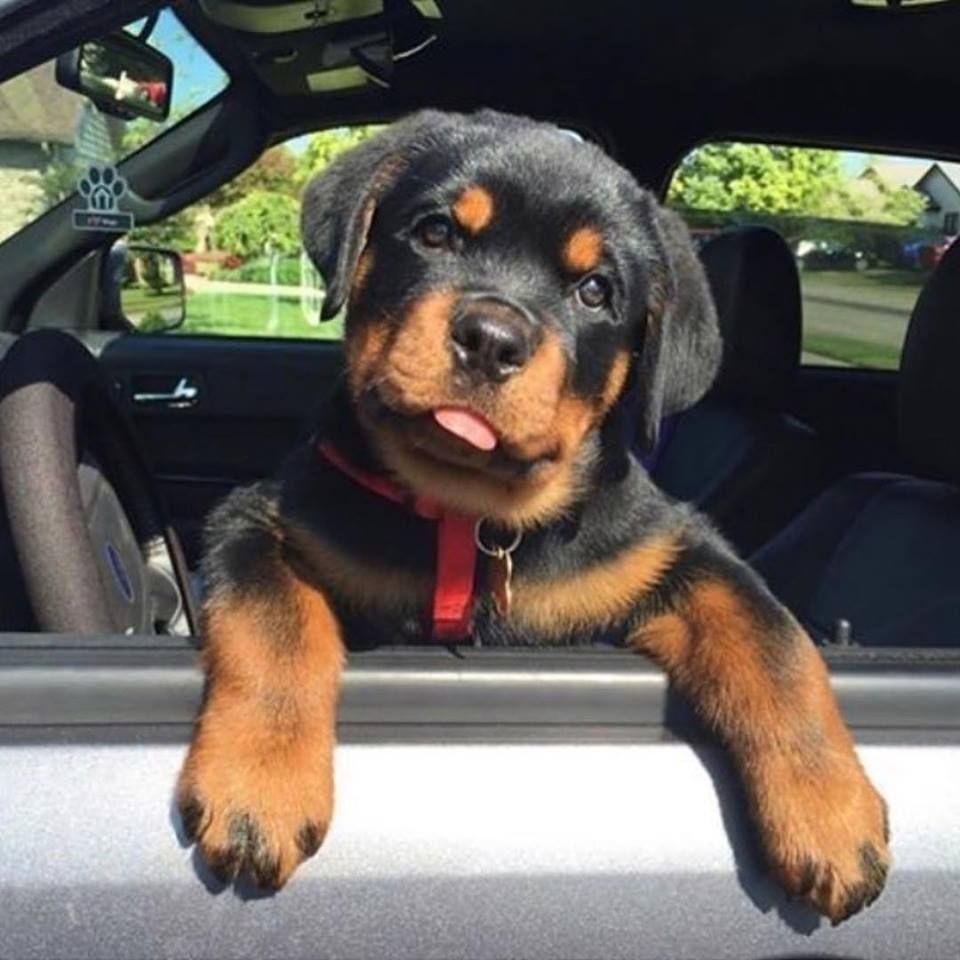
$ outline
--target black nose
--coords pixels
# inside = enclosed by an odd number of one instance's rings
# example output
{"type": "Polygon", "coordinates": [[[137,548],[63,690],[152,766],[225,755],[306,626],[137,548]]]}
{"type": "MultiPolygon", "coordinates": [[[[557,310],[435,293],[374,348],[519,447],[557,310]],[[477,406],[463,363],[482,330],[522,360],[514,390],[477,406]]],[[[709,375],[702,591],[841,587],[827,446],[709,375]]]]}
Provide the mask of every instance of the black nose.
{"type": "Polygon", "coordinates": [[[522,369],[529,360],[533,351],[534,343],[533,331],[529,323],[520,316],[500,315],[474,307],[455,318],[452,328],[453,351],[457,363],[461,368],[496,383],[502,382],[522,369]]]}

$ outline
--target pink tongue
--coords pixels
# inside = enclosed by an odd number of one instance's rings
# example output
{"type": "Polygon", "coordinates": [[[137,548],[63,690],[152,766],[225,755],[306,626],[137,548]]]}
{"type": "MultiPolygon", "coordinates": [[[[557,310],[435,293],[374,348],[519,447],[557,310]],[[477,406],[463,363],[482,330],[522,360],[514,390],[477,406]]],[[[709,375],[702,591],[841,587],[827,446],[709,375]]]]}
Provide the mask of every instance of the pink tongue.
{"type": "Polygon", "coordinates": [[[446,430],[481,450],[489,451],[494,449],[498,442],[496,434],[483,419],[466,409],[451,407],[444,407],[433,410],[433,416],[437,423],[446,430]]]}

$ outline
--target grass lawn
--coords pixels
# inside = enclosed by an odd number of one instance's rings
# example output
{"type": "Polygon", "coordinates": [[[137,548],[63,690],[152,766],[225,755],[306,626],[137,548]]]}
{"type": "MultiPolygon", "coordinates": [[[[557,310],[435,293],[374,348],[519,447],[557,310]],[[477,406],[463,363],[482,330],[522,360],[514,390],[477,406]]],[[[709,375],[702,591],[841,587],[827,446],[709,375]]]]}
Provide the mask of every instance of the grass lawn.
{"type": "Polygon", "coordinates": [[[908,287],[918,291],[929,275],[923,271],[887,268],[877,268],[864,270],[841,270],[828,271],[808,270],[802,272],[803,282],[817,282],[818,278],[831,283],[857,289],[874,289],[885,286],[908,287]]]}
{"type": "Polygon", "coordinates": [[[815,354],[853,366],[884,369],[897,369],[899,365],[900,351],[900,344],[881,344],[866,342],[839,334],[805,331],[803,337],[803,351],[815,354]]]}
{"type": "Polygon", "coordinates": [[[146,312],[157,308],[157,304],[168,305],[170,301],[176,302],[180,295],[180,287],[170,287],[158,292],[144,286],[145,287],[127,287],[122,290],[122,306],[128,312],[146,312]]]}
{"type": "Polygon", "coordinates": [[[861,271],[801,271],[801,284],[805,295],[835,298],[874,307],[911,310],[921,287],[927,278],[927,274],[917,271],[886,269],[861,271]]]}
{"type": "Polygon", "coordinates": [[[803,350],[846,365],[896,370],[910,315],[927,274],[916,271],[878,269],[863,271],[806,271],[801,274],[803,301],[803,350]]]}
{"type": "Polygon", "coordinates": [[[188,293],[185,324],[171,332],[186,335],[252,336],[330,340],[342,338],[343,328],[341,315],[315,326],[305,320],[298,298],[222,293],[188,293]]]}
{"type": "Polygon", "coordinates": [[[157,292],[147,287],[128,287],[123,290],[121,302],[123,312],[133,326],[138,330],[145,333],[162,331],[168,329],[170,323],[174,323],[180,318],[182,307],[182,299],[180,286],[166,288],[157,292]]]}

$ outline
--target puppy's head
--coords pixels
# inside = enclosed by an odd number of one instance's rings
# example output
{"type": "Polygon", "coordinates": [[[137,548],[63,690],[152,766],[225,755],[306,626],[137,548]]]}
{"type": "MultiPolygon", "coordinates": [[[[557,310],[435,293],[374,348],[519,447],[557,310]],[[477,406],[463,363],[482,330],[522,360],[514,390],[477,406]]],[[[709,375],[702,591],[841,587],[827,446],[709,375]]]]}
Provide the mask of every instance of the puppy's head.
{"type": "Polygon", "coordinates": [[[339,159],[307,187],[303,207],[304,243],[326,282],[325,319],[347,306],[346,337],[347,380],[360,420],[384,463],[413,489],[458,509],[523,526],[555,517],[583,492],[597,449],[598,428],[618,401],[636,357],[639,429],[647,445],[654,444],[661,417],[694,403],[714,377],[720,353],[715,315],[705,278],[683,225],[606,155],[548,125],[486,111],[469,116],[424,112],[395,125],[339,159]]]}

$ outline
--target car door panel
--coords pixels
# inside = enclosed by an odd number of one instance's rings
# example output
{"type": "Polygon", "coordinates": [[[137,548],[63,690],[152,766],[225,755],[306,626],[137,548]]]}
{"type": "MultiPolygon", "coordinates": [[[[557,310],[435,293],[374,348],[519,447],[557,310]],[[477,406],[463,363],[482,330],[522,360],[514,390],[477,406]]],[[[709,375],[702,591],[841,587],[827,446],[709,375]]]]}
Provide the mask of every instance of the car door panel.
{"type": "Polygon", "coordinates": [[[833,956],[888,958],[953,956],[960,931],[953,893],[960,862],[956,809],[960,798],[959,661],[945,654],[826,650],[836,691],[866,767],[889,801],[895,857],[890,883],[875,905],[837,928],[782,893],[765,868],[730,761],[651,662],[622,651],[386,649],[350,656],[339,717],[337,813],[323,849],[276,896],[264,896],[246,884],[224,890],[188,847],[170,797],[203,685],[190,644],[174,637],[5,637],[0,644],[0,814],[7,825],[0,868],[0,942],[5,956],[369,957],[667,957],[742,957],[833,956]]]}
{"type": "Polygon", "coordinates": [[[319,341],[128,335],[111,338],[100,350],[100,357],[113,381],[118,401],[131,415],[156,474],[165,501],[191,563],[196,561],[202,521],[211,507],[235,486],[269,476],[294,444],[305,435],[321,403],[338,382],[343,362],[340,342],[319,341]]]}

